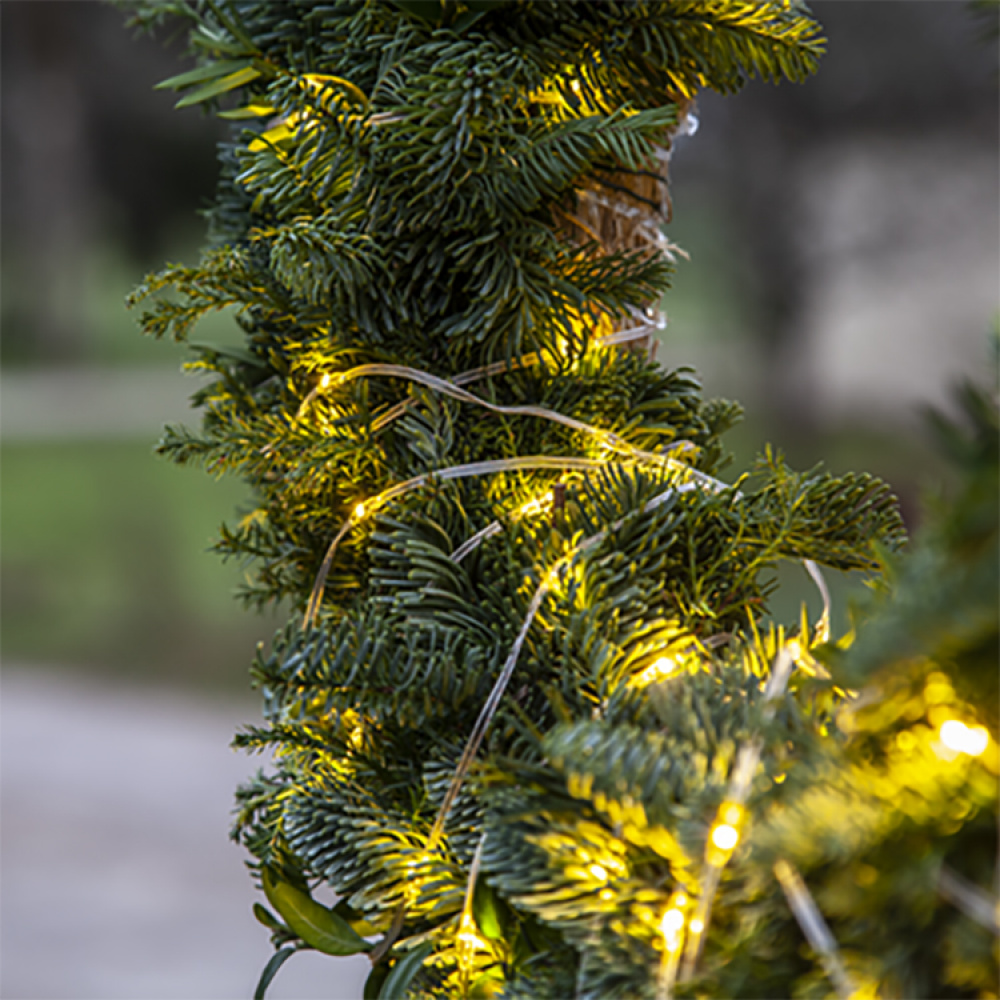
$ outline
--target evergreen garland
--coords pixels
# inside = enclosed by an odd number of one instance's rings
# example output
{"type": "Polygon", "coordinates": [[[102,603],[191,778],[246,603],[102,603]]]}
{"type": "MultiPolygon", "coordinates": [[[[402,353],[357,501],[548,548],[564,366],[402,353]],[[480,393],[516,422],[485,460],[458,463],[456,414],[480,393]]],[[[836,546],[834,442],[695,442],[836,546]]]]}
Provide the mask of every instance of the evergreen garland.
{"type": "Polygon", "coordinates": [[[823,792],[814,782],[852,750],[837,720],[863,718],[831,669],[868,681],[875,661],[823,662],[830,622],[769,623],[770,569],[786,558],[843,569],[879,570],[904,533],[888,487],[869,476],[793,472],[772,452],[733,484],[718,478],[727,460],[719,438],[740,416],[735,404],[703,400],[692,372],[659,368],[650,355],[675,252],[660,230],[670,213],[665,173],[673,137],[704,87],[731,94],[749,78],[801,80],[817,66],[820,31],[798,2],[469,0],[175,1],[129,4],[136,24],[185,17],[198,67],[163,84],[181,93],[178,106],[212,105],[238,124],[224,146],[209,247],[198,267],[171,266],[135,291],[146,332],[189,342],[193,368],[214,377],[200,393],[201,431],[169,427],[159,449],[174,460],[241,477],[253,489],[253,507],[223,531],[218,550],[252,569],[248,602],[286,601],[294,616],[252,665],[267,725],[243,730],[236,745],[274,752],[274,767],[239,789],[235,830],[270,906],[254,908],[277,947],[257,994],[298,949],[371,954],[366,997],[567,997],[770,996],[886,980],[877,956],[859,950],[860,973],[845,971],[843,957],[808,954],[782,890],[802,877],[830,878],[819,831],[811,852],[800,850],[801,826],[785,831],[810,795],[852,794],[850,770],[823,792]],[[240,350],[187,340],[202,315],[231,306],[246,338],[240,350]],[[319,881],[342,897],[332,910],[310,896],[319,881]]]}

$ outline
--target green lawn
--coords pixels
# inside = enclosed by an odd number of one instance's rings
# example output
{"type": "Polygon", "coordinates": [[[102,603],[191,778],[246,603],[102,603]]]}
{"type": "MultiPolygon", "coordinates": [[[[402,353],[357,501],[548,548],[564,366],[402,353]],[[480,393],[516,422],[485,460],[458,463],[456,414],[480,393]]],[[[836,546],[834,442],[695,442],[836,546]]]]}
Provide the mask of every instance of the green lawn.
{"type": "Polygon", "coordinates": [[[245,611],[232,596],[241,570],[207,551],[221,522],[237,508],[246,493],[239,482],[215,481],[198,470],[178,468],[153,455],[150,444],[127,442],[4,443],[0,465],[0,559],[3,611],[0,651],[6,664],[21,662],[66,664],[209,687],[246,688],[246,671],[257,640],[270,638],[276,623],[245,611]]]}

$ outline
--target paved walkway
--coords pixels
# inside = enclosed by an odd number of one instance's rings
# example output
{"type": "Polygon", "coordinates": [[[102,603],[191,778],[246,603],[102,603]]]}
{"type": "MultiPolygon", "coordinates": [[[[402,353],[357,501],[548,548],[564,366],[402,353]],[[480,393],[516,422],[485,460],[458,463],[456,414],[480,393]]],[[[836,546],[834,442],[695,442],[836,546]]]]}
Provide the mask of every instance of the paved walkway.
{"type": "MultiPolygon", "coordinates": [[[[258,897],[243,866],[244,852],[227,840],[233,787],[261,763],[227,748],[238,724],[254,720],[254,705],[210,706],[167,693],[128,691],[54,670],[19,671],[5,666],[0,684],[0,835],[3,841],[0,856],[0,995],[6,1000],[211,1000],[251,996],[258,974],[271,953],[268,932],[253,919],[250,908],[258,897]]],[[[365,958],[335,959],[306,952],[284,965],[268,992],[269,1000],[357,1000],[369,964],[365,958]]]]}

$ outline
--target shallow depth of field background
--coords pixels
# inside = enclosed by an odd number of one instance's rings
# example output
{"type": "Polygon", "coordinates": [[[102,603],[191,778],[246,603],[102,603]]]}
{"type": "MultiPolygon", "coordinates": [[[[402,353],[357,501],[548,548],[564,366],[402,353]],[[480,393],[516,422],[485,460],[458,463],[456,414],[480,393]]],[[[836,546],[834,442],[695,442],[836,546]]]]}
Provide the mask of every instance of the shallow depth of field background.
{"type": "MultiPolygon", "coordinates": [[[[166,261],[196,261],[203,230],[197,211],[212,195],[219,122],[195,109],[173,112],[174,94],[152,91],[153,84],[184,67],[183,46],[131,38],[118,11],[98,3],[3,3],[2,378],[2,652],[5,662],[70,665],[239,691],[253,644],[275,625],[244,613],[230,597],[242,571],[205,554],[219,523],[242,502],[241,484],[170,466],[150,454],[164,421],[198,419],[185,405],[191,380],[178,374],[182,349],[142,338],[121,303],[132,286],[166,261]]],[[[984,18],[963,2],[815,4],[829,37],[829,53],[818,75],[802,86],[753,84],[735,98],[702,97],[696,136],[678,140],[673,162],[674,219],[666,231],[691,257],[680,261],[658,358],[665,365],[694,365],[709,394],[740,399],[748,419],[731,437],[736,474],[768,439],[797,466],[865,469],[885,476],[899,490],[909,522],[917,523],[920,491],[941,473],[920,426],[919,406],[947,404],[949,386],[965,375],[989,377],[989,336],[997,308],[998,247],[996,43],[984,18]]],[[[197,330],[198,339],[222,341],[237,336],[232,320],[221,315],[197,330]]]]}
{"type": "MultiPolygon", "coordinates": [[[[31,811],[38,782],[10,769],[33,756],[23,738],[55,745],[52,769],[75,760],[82,805],[88,776],[131,756],[155,727],[138,724],[107,757],[86,766],[88,735],[162,706],[163,751],[150,785],[181,765],[177,747],[194,746],[207,730],[177,735],[178,720],[211,717],[222,749],[231,725],[255,712],[246,674],[256,641],[267,641],[282,616],[254,617],[231,599],[242,569],[207,554],[220,522],[234,513],[244,497],[241,484],[174,467],[151,454],[163,422],[198,420],[185,404],[192,383],[179,373],[182,349],[142,339],[122,300],[142,276],[169,261],[195,262],[203,233],[198,211],[212,195],[219,122],[195,109],[173,112],[174,95],[151,87],[187,67],[182,45],[131,37],[120,11],[93,2],[6,0],[0,5],[2,110],[0,463],[5,869],[13,847],[45,837],[17,823],[28,814],[73,826],[74,816],[31,811]],[[83,725],[92,706],[94,723],[77,738],[54,720],[68,703],[83,725]],[[28,691],[44,733],[12,715],[28,691]]],[[[731,437],[734,477],[769,440],[797,467],[870,470],[894,484],[911,527],[919,524],[920,494],[946,487],[948,473],[923,430],[921,406],[948,406],[950,387],[966,376],[996,384],[990,338],[997,316],[1000,224],[996,18],[965,2],[813,3],[830,43],[820,74],[802,86],[752,84],[737,98],[702,97],[697,134],[677,140],[672,167],[674,216],[666,232],[691,258],[679,261],[658,360],[698,368],[707,394],[742,400],[748,419],[731,437]]],[[[166,940],[187,940],[209,918],[215,933],[237,919],[207,875],[186,875],[218,904],[214,910],[174,900],[171,924],[143,925],[128,893],[109,905],[98,943],[85,947],[80,922],[65,924],[61,948],[77,947],[75,981],[24,959],[56,918],[55,868],[38,860],[38,879],[8,892],[1,931],[2,996],[198,996],[210,979],[170,980],[166,940]],[[109,945],[125,920],[165,942],[130,980],[109,945]],[[104,947],[108,978],[84,976],[104,947]]],[[[221,758],[217,823],[205,831],[240,879],[238,852],[224,845],[230,762],[221,758]]],[[[268,952],[265,932],[249,923],[245,974],[227,995],[247,994],[268,952]]],[[[817,601],[801,570],[790,566],[776,611],[794,621],[799,599],[817,601]]],[[[124,821],[89,863],[99,875],[140,833],[124,821]]],[[[271,995],[330,995],[328,981],[294,981],[281,972],[271,995]]],[[[198,340],[235,339],[232,319],[219,315],[197,331],[198,340]]],[[[79,872],[84,864],[68,834],[48,848],[79,872]]],[[[121,881],[140,898],[150,862],[137,861],[121,881]]],[[[199,810],[188,786],[179,786],[180,810],[199,810]]],[[[837,585],[837,620],[845,622],[846,583],[837,585]]],[[[136,797],[118,783],[116,804],[127,811],[136,797]]],[[[93,885],[80,883],[79,897],[93,899],[93,885]]],[[[249,919],[249,886],[238,917],[249,919]]],[[[246,950],[232,939],[233,962],[246,950]]]]}

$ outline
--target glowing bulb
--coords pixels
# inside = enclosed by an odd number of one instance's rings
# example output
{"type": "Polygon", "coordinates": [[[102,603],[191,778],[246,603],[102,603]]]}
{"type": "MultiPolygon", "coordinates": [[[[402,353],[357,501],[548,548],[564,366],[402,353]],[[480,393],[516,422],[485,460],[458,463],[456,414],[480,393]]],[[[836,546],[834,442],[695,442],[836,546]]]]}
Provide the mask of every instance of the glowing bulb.
{"type": "Polygon", "coordinates": [[[729,802],[722,805],[719,811],[719,819],[724,823],[734,827],[740,823],[743,817],[743,810],[741,806],[735,803],[729,802]]]}
{"type": "Polygon", "coordinates": [[[660,676],[667,677],[678,669],[679,665],[677,661],[671,657],[664,656],[657,659],[652,666],[653,670],[660,676]]]}
{"type": "Polygon", "coordinates": [[[989,742],[989,734],[985,727],[979,726],[969,727],[957,720],[947,720],[940,726],[939,737],[941,742],[950,750],[972,756],[979,756],[987,749],[989,742]]]}
{"type": "Polygon", "coordinates": [[[466,958],[471,957],[471,953],[485,947],[485,943],[476,932],[476,925],[470,914],[464,914],[461,920],[457,936],[457,941],[466,958]]]}
{"type": "Polygon", "coordinates": [[[522,516],[529,516],[537,514],[542,511],[542,502],[537,498],[533,498],[520,507],[518,513],[522,516]]]}
{"type": "Polygon", "coordinates": [[[673,898],[674,905],[678,907],[683,907],[687,905],[688,901],[688,897],[683,893],[677,893],[673,898]]]}
{"type": "Polygon", "coordinates": [[[696,918],[691,921],[689,926],[692,933],[696,935],[701,933],[704,929],[704,924],[702,920],[696,918]]]}
{"type": "Polygon", "coordinates": [[[570,84],[571,88],[575,94],[579,94],[581,90],[580,82],[574,79],[570,84]]]}
{"type": "Polygon", "coordinates": [[[588,870],[592,876],[596,879],[603,881],[607,880],[608,876],[607,870],[602,866],[596,863],[589,866],[588,870]]]}
{"type": "Polygon", "coordinates": [[[645,686],[664,680],[677,672],[681,664],[671,656],[661,656],[638,675],[636,679],[639,684],[645,686]]]}
{"type": "Polygon", "coordinates": [[[326,390],[330,385],[332,380],[332,376],[328,373],[324,373],[321,378],[319,384],[320,390],[326,390]]]}
{"type": "Polygon", "coordinates": [[[666,910],[661,919],[659,927],[664,940],[665,949],[669,953],[675,953],[679,951],[682,943],[681,932],[685,922],[684,914],[680,909],[673,907],[666,910]]]}
{"type": "Polygon", "coordinates": [[[365,506],[363,502],[359,502],[356,506],[354,510],[354,518],[361,520],[365,515],[365,506]]]}
{"type": "Polygon", "coordinates": [[[712,843],[721,850],[726,851],[730,851],[735,847],[739,840],[739,834],[735,827],[728,824],[723,823],[714,827],[711,834],[712,843]]]}

